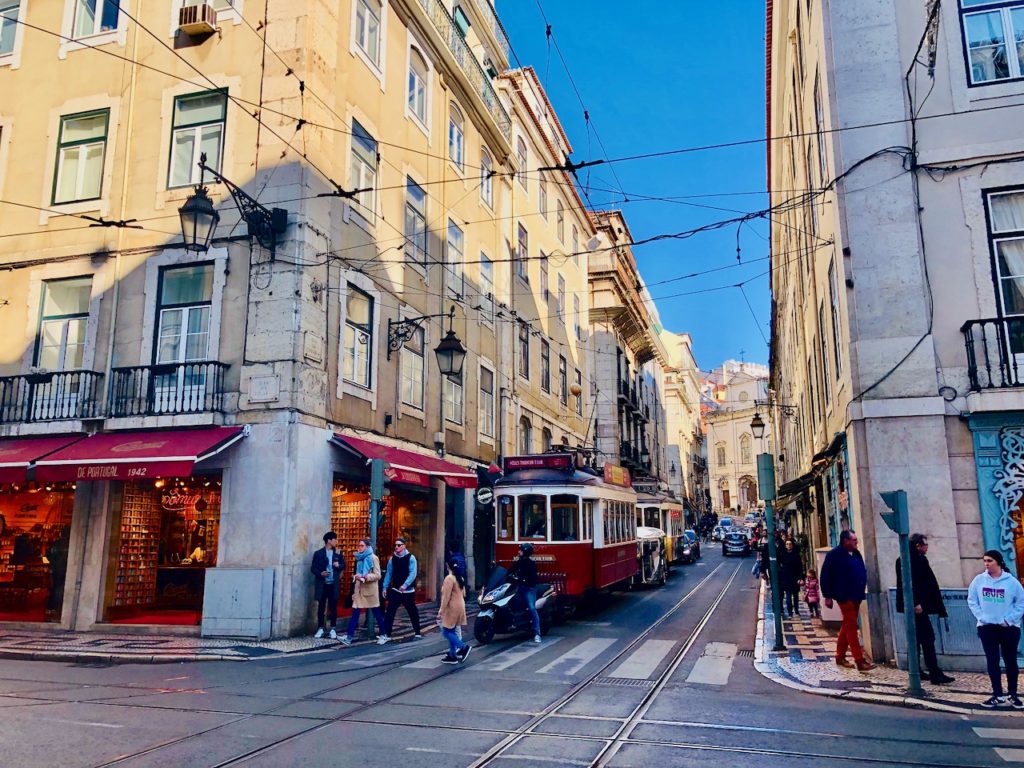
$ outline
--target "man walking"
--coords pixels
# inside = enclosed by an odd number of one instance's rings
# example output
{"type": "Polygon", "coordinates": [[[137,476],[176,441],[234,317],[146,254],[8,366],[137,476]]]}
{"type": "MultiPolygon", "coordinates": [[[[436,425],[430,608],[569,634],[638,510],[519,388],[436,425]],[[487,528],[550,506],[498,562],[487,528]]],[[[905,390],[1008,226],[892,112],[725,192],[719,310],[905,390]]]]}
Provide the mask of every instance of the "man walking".
{"type": "Polygon", "coordinates": [[[842,624],[837,638],[836,665],[843,667],[856,667],[859,671],[868,672],[876,666],[866,660],[858,636],[858,623],[859,606],[866,596],[867,574],[863,559],[857,548],[858,541],[856,533],[851,530],[844,530],[840,535],[839,544],[826,555],[820,575],[820,586],[826,607],[831,609],[837,601],[842,615],[842,624]],[[853,653],[854,665],[846,657],[847,647],[853,653]]]}
{"type": "Polygon", "coordinates": [[[385,625],[382,629],[383,633],[377,641],[380,646],[389,642],[395,616],[399,607],[404,606],[412,624],[415,639],[422,639],[419,614],[415,602],[415,583],[417,576],[417,561],[407,548],[405,539],[400,537],[395,540],[394,555],[389,559],[382,586],[387,602],[385,617],[385,625]]]}
{"type": "Polygon", "coordinates": [[[786,540],[785,545],[779,556],[778,566],[780,585],[782,589],[785,601],[785,616],[790,619],[794,613],[799,617],[799,592],[804,573],[802,559],[792,540],[786,540]]]}
{"type": "MultiPolygon", "coordinates": [[[[928,551],[928,540],[923,534],[915,533],[909,537],[910,551],[911,574],[917,642],[923,656],[928,672],[921,671],[921,677],[929,680],[934,685],[948,684],[954,681],[953,677],[945,675],[939,668],[935,646],[935,636],[930,616],[948,617],[942,598],[939,585],[926,556],[928,551]]],[[[903,614],[904,610],[901,558],[897,558],[896,563],[897,591],[896,590],[897,611],[903,614]]]]}
{"type": "Polygon", "coordinates": [[[341,574],[344,568],[344,559],[337,550],[337,536],[332,530],[323,535],[324,547],[314,553],[310,570],[315,578],[315,598],[318,604],[317,613],[317,628],[314,638],[321,639],[329,628],[329,639],[336,639],[337,604],[340,586],[341,574]],[[329,627],[325,620],[329,617],[329,627]]]}

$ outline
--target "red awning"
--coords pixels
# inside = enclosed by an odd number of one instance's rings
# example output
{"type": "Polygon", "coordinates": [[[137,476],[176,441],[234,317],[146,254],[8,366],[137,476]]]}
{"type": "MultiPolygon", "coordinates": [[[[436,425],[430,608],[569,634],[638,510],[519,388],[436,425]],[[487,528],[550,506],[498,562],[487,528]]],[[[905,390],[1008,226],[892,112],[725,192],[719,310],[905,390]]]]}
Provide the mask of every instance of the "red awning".
{"type": "Polygon", "coordinates": [[[85,436],[80,435],[11,438],[0,440],[0,482],[25,482],[28,468],[32,462],[80,440],[85,436]]]}
{"type": "Polygon", "coordinates": [[[341,447],[351,451],[365,459],[379,459],[386,462],[385,477],[390,481],[426,487],[431,487],[431,477],[440,477],[452,488],[475,488],[477,484],[476,473],[466,468],[445,460],[394,447],[384,445],[365,439],[335,434],[332,441],[341,447]]]}
{"type": "Polygon", "coordinates": [[[241,439],[245,433],[243,427],[210,427],[199,429],[183,429],[95,434],[54,453],[35,463],[37,480],[133,480],[160,477],[192,475],[194,464],[218,453],[241,439]]]}

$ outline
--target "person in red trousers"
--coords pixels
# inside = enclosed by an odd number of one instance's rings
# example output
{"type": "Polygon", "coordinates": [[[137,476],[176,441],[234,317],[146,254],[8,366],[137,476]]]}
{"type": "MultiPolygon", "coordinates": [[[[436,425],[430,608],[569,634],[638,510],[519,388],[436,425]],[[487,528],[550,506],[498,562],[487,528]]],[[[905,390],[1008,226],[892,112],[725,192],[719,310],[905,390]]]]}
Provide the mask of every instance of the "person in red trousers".
{"type": "Polygon", "coordinates": [[[858,541],[856,533],[851,530],[844,530],[840,535],[839,544],[826,555],[821,571],[820,586],[825,605],[830,609],[837,602],[842,615],[842,624],[837,638],[836,665],[843,667],[855,667],[862,672],[870,671],[875,665],[866,659],[858,635],[858,620],[859,608],[866,595],[867,576],[865,563],[857,547],[858,541]],[[849,648],[855,662],[850,662],[846,657],[849,648]]]}

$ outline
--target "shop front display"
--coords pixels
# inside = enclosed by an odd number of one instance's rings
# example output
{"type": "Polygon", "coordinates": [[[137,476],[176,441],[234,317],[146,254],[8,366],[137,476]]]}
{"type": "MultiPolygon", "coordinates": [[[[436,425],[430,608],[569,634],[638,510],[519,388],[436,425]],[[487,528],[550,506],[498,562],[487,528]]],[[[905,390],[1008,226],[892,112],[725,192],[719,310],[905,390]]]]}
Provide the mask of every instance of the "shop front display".
{"type": "Polygon", "coordinates": [[[39,484],[22,482],[0,484],[0,621],[60,621],[63,600],[75,490],[72,483],[39,484]]]}

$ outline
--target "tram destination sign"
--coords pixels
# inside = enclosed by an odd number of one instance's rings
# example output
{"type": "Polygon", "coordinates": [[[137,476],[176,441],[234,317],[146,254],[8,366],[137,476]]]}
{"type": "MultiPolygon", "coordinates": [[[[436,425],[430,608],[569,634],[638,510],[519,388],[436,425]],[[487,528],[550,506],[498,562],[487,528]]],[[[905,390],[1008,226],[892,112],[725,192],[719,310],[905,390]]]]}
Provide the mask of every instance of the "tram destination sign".
{"type": "Polygon", "coordinates": [[[548,469],[569,470],[574,467],[573,455],[568,453],[551,453],[547,454],[506,457],[505,462],[505,472],[528,469],[548,469]]]}
{"type": "Polygon", "coordinates": [[[626,487],[631,487],[631,479],[629,471],[621,466],[605,463],[603,467],[604,477],[604,483],[626,487]]]}

